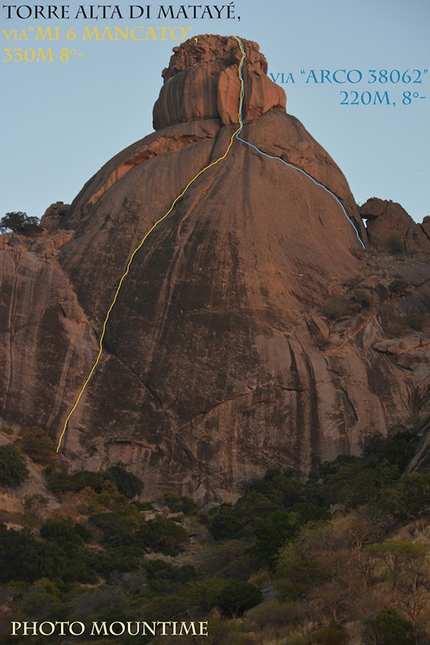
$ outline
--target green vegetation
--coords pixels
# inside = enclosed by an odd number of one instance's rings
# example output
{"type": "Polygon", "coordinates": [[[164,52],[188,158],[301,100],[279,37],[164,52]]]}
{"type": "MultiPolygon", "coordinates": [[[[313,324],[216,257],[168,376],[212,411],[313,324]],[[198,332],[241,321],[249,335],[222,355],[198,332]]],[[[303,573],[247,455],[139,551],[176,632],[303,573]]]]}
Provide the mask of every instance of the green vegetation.
{"type": "Polygon", "coordinates": [[[365,643],[371,645],[414,645],[416,642],[413,633],[413,629],[411,623],[407,620],[399,615],[397,611],[393,609],[383,609],[378,613],[376,617],[367,621],[367,630],[365,643]]]}
{"type": "Polygon", "coordinates": [[[217,597],[217,601],[221,608],[228,611],[234,618],[242,614],[247,609],[249,609],[260,603],[263,599],[262,593],[253,585],[242,580],[235,580],[226,584],[217,597]]]}
{"type": "Polygon", "coordinates": [[[22,451],[29,456],[32,461],[45,466],[52,463],[55,455],[55,447],[53,441],[41,427],[35,426],[23,428],[19,433],[19,444],[22,451]]]}
{"type": "MultiPolygon", "coordinates": [[[[168,621],[189,611],[209,623],[209,636],[203,638],[207,645],[348,645],[427,644],[430,607],[430,545],[420,537],[430,505],[430,475],[404,472],[414,454],[416,433],[398,426],[386,437],[372,437],[361,457],[343,456],[321,465],[308,482],[297,481],[291,471],[269,470],[263,479],[253,482],[235,504],[224,504],[199,513],[193,500],[167,492],[161,501],[169,507],[164,514],[142,499],[142,483],[120,464],[99,473],[83,471],[69,473],[51,461],[50,445],[40,429],[24,429],[12,449],[22,459],[18,446],[38,464],[45,465],[46,484],[62,503],[51,512],[45,496],[29,495],[25,507],[39,518],[36,530],[0,527],[0,583],[5,593],[8,614],[19,620],[80,620],[89,625],[93,621],[168,621]],[[30,441],[35,435],[41,436],[41,454],[30,441]]],[[[140,645],[175,643],[172,636],[139,637],[140,645]]],[[[115,637],[116,643],[131,644],[130,636],[115,637]]],[[[183,642],[202,642],[199,637],[183,636],[183,642]]],[[[9,645],[8,635],[0,636],[0,645],[9,645]]],[[[43,637],[43,643],[54,643],[55,637],[43,637]]],[[[94,639],[100,645],[113,639],[94,639]]]]}
{"type": "Polygon", "coordinates": [[[368,290],[362,289],[360,289],[354,292],[354,302],[358,303],[362,307],[367,307],[370,305],[371,301],[371,296],[368,290]]]}
{"type": "Polygon", "coordinates": [[[43,227],[39,223],[39,218],[27,216],[27,214],[23,212],[8,212],[0,221],[0,232],[3,233],[10,231],[20,233],[26,236],[33,236],[39,234],[43,231],[43,227]]]}
{"type": "Polygon", "coordinates": [[[127,472],[122,464],[118,464],[105,471],[94,472],[84,471],[77,471],[69,474],[67,471],[50,469],[46,469],[47,484],[50,491],[57,495],[70,492],[78,492],[86,488],[90,488],[99,493],[104,489],[106,482],[111,482],[119,492],[129,499],[133,498],[141,493],[143,489],[143,483],[138,477],[131,473],[127,472]]]}
{"type": "Polygon", "coordinates": [[[398,318],[389,323],[385,328],[385,334],[390,337],[397,337],[412,333],[414,331],[422,331],[428,318],[425,314],[420,314],[416,313],[398,317],[398,318]]]}
{"type": "Polygon", "coordinates": [[[390,293],[395,294],[404,294],[410,285],[409,281],[402,279],[395,279],[389,284],[388,288],[390,293]]]}
{"type": "Polygon", "coordinates": [[[388,237],[387,242],[388,248],[390,252],[391,253],[396,254],[405,252],[405,245],[401,238],[397,234],[393,234],[388,237]]]}
{"type": "Polygon", "coordinates": [[[330,296],[324,303],[321,309],[322,313],[329,318],[334,320],[348,314],[350,309],[350,305],[349,301],[341,297],[337,296],[330,296]]]}
{"type": "Polygon", "coordinates": [[[24,457],[22,455],[14,445],[6,445],[4,446],[0,446],[0,486],[5,486],[14,487],[19,485],[28,477],[28,471],[24,457]]]}

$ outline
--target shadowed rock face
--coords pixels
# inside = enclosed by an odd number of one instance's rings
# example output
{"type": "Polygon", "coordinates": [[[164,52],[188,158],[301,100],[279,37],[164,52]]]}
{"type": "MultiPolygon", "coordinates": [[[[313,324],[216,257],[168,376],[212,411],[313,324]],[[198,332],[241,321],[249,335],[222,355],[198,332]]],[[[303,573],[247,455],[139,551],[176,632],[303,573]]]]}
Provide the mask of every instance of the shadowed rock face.
{"type": "MultiPolygon", "coordinates": [[[[393,345],[375,347],[383,340],[383,321],[401,310],[404,301],[392,299],[378,276],[397,276],[401,269],[394,261],[381,271],[363,253],[355,232],[335,198],[298,169],[303,170],[334,193],[365,236],[354,199],[339,168],[296,118],[285,114],[285,95],[265,76],[267,65],[255,42],[243,41],[247,56],[244,67],[245,97],[243,138],[276,159],[269,158],[236,139],[226,159],[203,172],[136,255],[109,320],[101,362],[70,422],[63,448],[76,465],[96,470],[122,460],[143,479],[148,497],[169,489],[202,501],[235,499],[247,481],[263,475],[267,467],[291,467],[306,475],[320,459],[332,459],[339,453],[358,454],[365,439],[407,416],[411,399],[428,386],[421,367],[429,348],[418,341],[403,352],[393,345]],[[334,320],[326,303],[342,294],[353,300],[354,288],[368,290],[372,300],[370,309],[334,320]]],[[[240,85],[237,74],[240,53],[236,39],[201,35],[177,48],[164,75],[165,83],[154,109],[155,132],[115,156],[87,183],[69,208],[61,210],[60,227],[31,243],[18,239],[18,248],[4,235],[4,280],[1,322],[6,344],[1,344],[4,393],[2,417],[7,424],[42,425],[57,437],[94,360],[103,321],[128,258],[150,227],[167,212],[174,199],[200,170],[224,154],[237,121],[240,85]]],[[[409,307],[421,312],[428,296],[428,265],[422,262],[406,279],[417,288],[408,297],[409,307]]]]}

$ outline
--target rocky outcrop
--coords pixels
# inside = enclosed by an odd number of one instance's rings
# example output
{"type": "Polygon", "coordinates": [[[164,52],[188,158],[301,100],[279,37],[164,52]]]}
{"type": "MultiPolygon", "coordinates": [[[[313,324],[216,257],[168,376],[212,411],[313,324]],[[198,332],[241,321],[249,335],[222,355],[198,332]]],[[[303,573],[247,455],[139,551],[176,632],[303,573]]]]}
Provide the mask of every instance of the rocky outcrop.
{"type": "Polygon", "coordinates": [[[428,388],[426,329],[430,274],[427,262],[409,262],[409,258],[377,260],[362,249],[356,233],[367,236],[346,179],[332,159],[297,120],[282,110],[282,94],[265,75],[266,64],[256,45],[245,40],[245,122],[241,137],[255,147],[235,139],[224,157],[236,127],[240,86],[237,71],[240,53],[236,39],[204,36],[186,42],[174,52],[154,114],[157,131],[116,155],[87,183],[68,209],[56,221],[58,225],[30,243],[19,236],[3,237],[4,275],[1,317],[2,417],[7,425],[41,425],[57,438],[95,358],[105,316],[133,250],[189,183],[189,188],[137,252],[109,318],[100,362],[69,423],[62,448],[75,465],[98,470],[121,460],[143,479],[148,497],[170,489],[202,501],[235,499],[247,481],[262,475],[268,467],[290,467],[306,476],[321,459],[332,459],[339,453],[358,454],[369,436],[405,419],[415,398],[428,388]],[[412,342],[403,350],[391,343],[389,323],[412,312],[422,317],[422,328],[406,330],[412,342]],[[388,286],[395,278],[408,280],[408,292],[393,294],[388,286]]]}
{"type": "Polygon", "coordinates": [[[70,206],[69,204],[65,204],[61,201],[52,204],[45,212],[41,219],[40,225],[44,228],[50,230],[56,230],[59,226],[62,219],[67,212],[70,206]]]}
{"type": "MultiPolygon", "coordinates": [[[[242,56],[237,41],[234,37],[202,36],[196,39],[191,39],[175,49],[168,68],[163,71],[164,84],[159,98],[154,107],[153,120],[155,130],[159,130],[170,125],[183,122],[219,118],[223,125],[238,124],[238,100],[240,85],[237,68],[242,56]]],[[[246,57],[243,68],[243,73],[245,92],[243,117],[245,121],[255,119],[273,109],[285,110],[286,98],[284,91],[267,78],[267,61],[260,52],[257,44],[251,41],[243,40],[243,44],[246,50],[246,57]]]]}
{"type": "Polygon", "coordinates": [[[413,253],[422,252],[426,254],[430,254],[430,218],[426,218],[422,224],[416,224],[400,204],[394,202],[373,197],[365,202],[360,208],[361,217],[367,220],[367,230],[370,242],[374,246],[381,252],[402,252],[413,253]]]}

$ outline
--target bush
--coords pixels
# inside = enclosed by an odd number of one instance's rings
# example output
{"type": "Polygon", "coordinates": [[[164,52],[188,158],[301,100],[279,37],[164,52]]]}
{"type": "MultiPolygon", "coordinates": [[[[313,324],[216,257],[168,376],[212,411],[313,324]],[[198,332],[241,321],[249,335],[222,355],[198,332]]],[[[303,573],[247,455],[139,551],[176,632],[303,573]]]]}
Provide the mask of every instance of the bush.
{"type": "Polygon", "coordinates": [[[253,585],[242,580],[237,580],[227,583],[217,598],[218,603],[222,609],[227,610],[234,617],[243,614],[244,611],[262,602],[263,596],[260,590],[253,585]]]}
{"type": "Polygon", "coordinates": [[[388,237],[387,241],[387,245],[390,252],[391,253],[395,254],[399,253],[403,253],[405,250],[404,244],[403,242],[397,234],[393,234],[388,237]]]}
{"type": "Polygon", "coordinates": [[[385,488],[382,492],[379,504],[382,510],[389,515],[393,516],[398,521],[405,521],[415,519],[421,516],[430,505],[430,475],[416,472],[405,474],[397,481],[390,486],[385,488]]]}
{"type": "Polygon", "coordinates": [[[198,513],[198,505],[191,498],[187,497],[181,497],[173,493],[169,492],[164,494],[163,499],[165,504],[169,507],[170,511],[175,513],[182,512],[186,515],[192,515],[198,513]]]}
{"type": "Polygon", "coordinates": [[[77,533],[74,526],[69,522],[61,520],[47,519],[42,525],[40,531],[40,535],[43,539],[54,542],[63,548],[70,545],[83,545],[83,538],[77,533]]]}
{"type": "Polygon", "coordinates": [[[136,544],[136,531],[143,522],[136,507],[132,504],[128,504],[127,506],[111,512],[103,512],[92,515],[89,520],[90,524],[103,531],[104,535],[102,542],[109,546],[115,547],[132,546],[136,544]]]}
{"type": "Polygon", "coordinates": [[[286,627],[292,623],[295,617],[296,610],[293,603],[286,603],[282,604],[277,600],[270,603],[264,603],[247,612],[246,621],[247,628],[252,631],[263,631],[275,628],[278,629],[286,627]]]}
{"type": "Polygon", "coordinates": [[[315,632],[311,635],[312,643],[316,643],[320,645],[344,645],[348,640],[348,636],[342,628],[335,625],[330,625],[322,628],[315,632]]]}
{"type": "Polygon", "coordinates": [[[297,534],[298,529],[297,525],[293,524],[294,517],[290,512],[285,509],[277,509],[267,520],[260,519],[257,524],[255,531],[256,541],[249,550],[249,556],[257,569],[264,567],[273,570],[276,564],[279,550],[287,540],[293,539],[297,534]]]}
{"type": "Polygon", "coordinates": [[[415,642],[412,625],[409,621],[400,616],[394,609],[383,609],[378,613],[376,617],[367,621],[367,626],[365,636],[365,641],[366,645],[413,645],[415,642]]]}
{"type": "Polygon", "coordinates": [[[179,567],[174,566],[161,560],[147,560],[143,562],[143,566],[147,573],[149,586],[151,590],[157,593],[170,593],[181,588],[185,584],[197,578],[197,573],[194,567],[190,565],[186,565],[179,567]]]}
{"type": "Polygon", "coordinates": [[[411,332],[411,330],[422,331],[426,321],[426,316],[423,314],[410,314],[399,318],[388,324],[385,330],[386,335],[390,337],[395,337],[404,335],[411,332]]]}
{"type": "Polygon", "coordinates": [[[33,462],[44,465],[47,465],[53,462],[55,454],[55,447],[53,441],[41,427],[35,426],[33,427],[24,427],[19,433],[21,450],[30,457],[33,462]]]}
{"type": "Polygon", "coordinates": [[[0,524],[0,582],[18,581],[33,582],[39,578],[63,576],[64,570],[64,555],[56,544],[49,544],[38,539],[26,528],[20,531],[8,530],[4,524],[0,524]]]}
{"type": "Polygon", "coordinates": [[[185,593],[186,599],[189,606],[199,606],[204,612],[208,612],[216,606],[218,599],[218,597],[227,583],[225,579],[219,578],[211,578],[204,580],[193,580],[188,582],[185,593]]]}
{"type": "Polygon", "coordinates": [[[183,549],[183,545],[188,542],[188,536],[186,531],[183,527],[160,515],[153,520],[144,523],[136,535],[137,543],[146,548],[161,552],[166,555],[177,555],[178,551],[183,549]]]}
{"type": "Polygon", "coordinates": [[[401,279],[395,279],[389,284],[388,288],[390,293],[397,294],[403,294],[407,290],[410,285],[410,284],[407,280],[401,279]]]}
{"type": "Polygon", "coordinates": [[[371,298],[370,293],[366,290],[357,290],[354,295],[354,301],[359,304],[363,307],[367,307],[369,306],[371,302],[371,298]]]}
{"type": "Polygon", "coordinates": [[[51,471],[53,472],[47,472],[47,485],[50,491],[57,495],[66,492],[78,492],[86,488],[91,488],[97,493],[101,493],[103,489],[103,485],[106,480],[106,474],[102,472],[78,471],[70,474],[63,472],[51,471]]]}
{"type": "Polygon", "coordinates": [[[117,464],[117,465],[110,467],[107,471],[116,485],[119,492],[129,499],[133,498],[141,493],[143,489],[143,484],[140,478],[132,473],[126,471],[123,464],[117,464]]]}
{"type": "Polygon", "coordinates": [[[43,227],[39,225],[39,218],[27,216],[27,214],[23,212],[8,212],[0,221],[0,232],[4,233],[10,230],[10,231],[20,233],[27,236],[37,235],[43,231],[43,227]]]}
{"type": "Polygon", "coordinates": [[[349,310],[349,302],[343,298],[336,296],[330,296],[325,302],[322,307],[321,310],[324,315],[331,319],[337,319],[347,314],[349,310]]]}
{"type": "Polygon", "coordinates": [[[24,457],[22,455],[13,445],[6,445],[4,446],[0,446],[0,486],[5,486],[14,487],[19,485],[27,478],[29,474],[24,457]]]}
{"type": "Polygon", "coordinates": [[[272,469],[267,472],[263,480],[252,483],[248,491],[256,491],[262,494],[277,506],[282,506],[287,508],[297,503],[304,501],[304,485],[292,477],[290,472],[281,474],[279,470],[272,469]]]}
{"type": "Polygon", "coordinates": [[[209,531],[214,540],[218,541],[229,540],[238,537],[241,529],[241,525],[231,504],[227,503],[224,503],[216,509],[216,513],[209,519],[208,526],[209,531]]]}
{"type": "Polygon", "coordinates": [[[204,577],[233,578],[240,578],[247,579],[251,571],[248,560],[246,556],[247,543],[240,540],[232,540],[216,546],[200,561],[200,568],[204,577]]]}
{"type": "Polygon", "coordinates": [[[408,314],[402,318],[410,329],[421,331],[423,328],[426,321],[426,317],[424,314],[420,314],[416,313],[417,314],[408,314]]]}

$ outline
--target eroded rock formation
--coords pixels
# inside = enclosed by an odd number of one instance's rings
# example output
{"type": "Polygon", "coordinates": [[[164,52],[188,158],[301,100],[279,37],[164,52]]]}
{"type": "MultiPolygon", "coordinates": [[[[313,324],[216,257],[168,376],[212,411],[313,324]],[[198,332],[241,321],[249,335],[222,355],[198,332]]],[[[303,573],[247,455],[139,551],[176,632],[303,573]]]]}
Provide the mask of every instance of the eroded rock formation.
{"type": "MultiPolygon", "coordinates": [[[[243,138],[274,159],[235,139],[227,157],[201,174],[136,255],[108,322],[102,359],[69,424],[62,447],[76,467],[104,468],[121,460],[143,479],[148,497],[170,489],[202,501],[235,499],[247,481],[262,476],[268,467],[290,467],[306,476],[318,462],[343,453],[358,454],[369,436],[405,419],[414,400],[428,389],[429,348],[426,334],[430,265],[393,258],[377,259],[362,249],[356,230],[368,242],[355,201],[339,168],[297,119],[285,113],[285,94],[266,77],[266,62],[255,43],[243,40],[246,53],[243,75],[245,87],[243,138]],[[391,339],[389,323],[413,311],[424,318],[421,330],[411,330],[406,345],[391,339]],[[393,294],[388,285],[397,277],[410,285],[405,292],[393,294]]],[[[238,119],[240,51],[236,39],[205,35],[177,47],[164,76],[165,83],[154,109],[155,132],[115,156],[88,182],[67,210],[58,206],[47,214],[51,229],[32,243],[14,235],[0,238],[4,257],[1,317],[2,420],[9,425],[41,425],[57,438],[94,360],[104,319],[132,251],[196,174],[225,153],[238,119]]]]}
{"type": "Polygon", "coordinates": [[[423,224],[417,224],[403,208],[400,204],[391,201],[375,198],[371,198],[362,205],[359,210],[362,217],[367,220],[367,230],[370,243],[380,251],[387,252],[428,253],[430,238],[430,217],[425,218],[423,224]]]}

